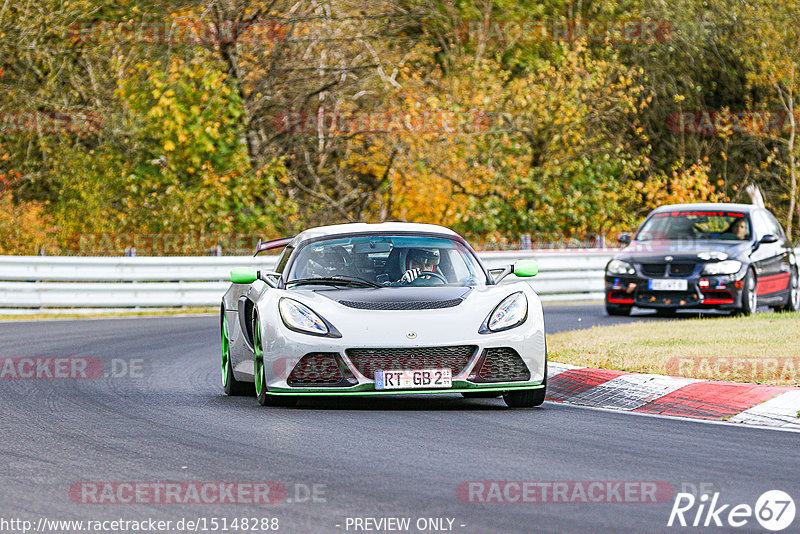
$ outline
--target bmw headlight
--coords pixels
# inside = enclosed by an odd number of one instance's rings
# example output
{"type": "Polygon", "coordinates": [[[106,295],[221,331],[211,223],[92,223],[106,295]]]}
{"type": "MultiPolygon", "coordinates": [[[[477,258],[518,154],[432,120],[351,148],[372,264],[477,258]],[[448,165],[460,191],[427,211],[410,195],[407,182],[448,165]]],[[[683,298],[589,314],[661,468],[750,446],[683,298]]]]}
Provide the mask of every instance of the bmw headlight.
{"type": "Polygon", "coordinates": [[[505,298],[494,310],[490,315],[486,324],[488,331],[497,332],[513,328],[520,325],[527,318],[527,299],[523,292],[517,292],[505,298]]]}
{"type": "Polygon", "coordinates": [[[606,268],[607,273],[617,275],[631,275],[635,274],[635,270],[631,264],[627,262],[620,260],[615,259],[610,261],[606,268]]]}
{"type": "Polygon", "coordinates": [[[289,328],[293,330],[316,335],[326,335],[330,332],[325,321],[309,308],[303,304],[294,300],[286,298],[282,298],[279,303],[279,311],[284,324],[289,328]]]}
{"type": "Polygon", "coordinates": [[[727,260],[718,262],[705,264],[703,270],[703,274],[712,275],[726,275],[738,273],[742,266],[742,262],[735,260],[727,260]]]}

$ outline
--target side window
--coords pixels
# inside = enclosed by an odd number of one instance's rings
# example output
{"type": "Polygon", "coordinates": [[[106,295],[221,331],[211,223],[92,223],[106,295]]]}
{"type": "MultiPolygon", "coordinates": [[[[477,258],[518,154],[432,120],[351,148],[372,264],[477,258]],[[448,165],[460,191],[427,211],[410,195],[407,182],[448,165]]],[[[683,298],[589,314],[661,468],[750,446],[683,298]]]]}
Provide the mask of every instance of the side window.
{"type": "Polygon", "coordinates": [[[762,238],[765,234],[771,233],[770,226],[767,221],[765,214],[761,210],[752,212],[751,217],[753,227],[753,234],[755,239],[758,240],[762,238]]]}
{"type": "Polygon", "coordinates": [[[785,234],[781,226],[774,216],[769,212],[764,212],[766,220],[769,224],[768,228],[770,233],[776,234],[779,238],[785,239],[785,234]]]}
{"type": "Polygon", "coordinates": [[[291,246],[286,246],[284,250],[279,258],[275,268],[275,272],[282,274],[291,255],[295,248],[291,246]]]}

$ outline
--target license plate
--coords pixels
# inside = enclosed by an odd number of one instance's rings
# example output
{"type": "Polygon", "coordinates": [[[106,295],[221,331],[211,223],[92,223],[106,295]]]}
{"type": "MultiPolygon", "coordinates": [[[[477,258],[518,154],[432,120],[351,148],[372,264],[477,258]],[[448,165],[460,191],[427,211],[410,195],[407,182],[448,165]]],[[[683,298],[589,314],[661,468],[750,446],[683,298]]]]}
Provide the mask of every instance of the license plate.
{"type": "Polygon", "coordinates": [[[661,291],[686,291],[688,288],[688,280],[651,280],[648,281],[648,287],[650,290],[661,291]]]}
{"type": "Polygon", "coordinates": [[[408,389],[431,388],[448,388],[452,387],[452,372],[448,367],[443,369],[405,370],[379,370],[375,372],[375,389],[408,389]]]}

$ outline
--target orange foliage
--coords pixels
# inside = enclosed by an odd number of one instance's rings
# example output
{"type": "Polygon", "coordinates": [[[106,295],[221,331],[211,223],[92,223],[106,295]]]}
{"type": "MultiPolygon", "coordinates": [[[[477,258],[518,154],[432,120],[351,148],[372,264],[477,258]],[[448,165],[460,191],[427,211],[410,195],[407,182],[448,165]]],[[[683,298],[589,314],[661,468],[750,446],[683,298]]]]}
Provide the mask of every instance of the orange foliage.
{"type": "Polygon", "coordinates": [[[37,253],[42,246],[54,250],[55,246],[48,227],[50,217],[43,215],[44,204],[35,202],[25,202],[18,204],[14,203],[11,192],[1,192],[0,197],[0,254],[29,255],[37,253]]]}

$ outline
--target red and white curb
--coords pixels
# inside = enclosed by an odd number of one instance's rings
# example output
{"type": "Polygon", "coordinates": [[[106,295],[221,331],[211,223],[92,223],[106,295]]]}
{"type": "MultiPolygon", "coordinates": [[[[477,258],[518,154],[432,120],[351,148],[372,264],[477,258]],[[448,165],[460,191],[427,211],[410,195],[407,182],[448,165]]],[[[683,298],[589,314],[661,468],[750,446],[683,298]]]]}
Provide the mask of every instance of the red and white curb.
{"type": "Polygon", "coordinates": [[[780,427],[785,429],[800,430],[800,388],[794,387],[725,382],[647,374],[630,373],[623,371],[587,368],[554,362],[548,362],[547,400],[588,406],[662,415],[780,427]]]}

